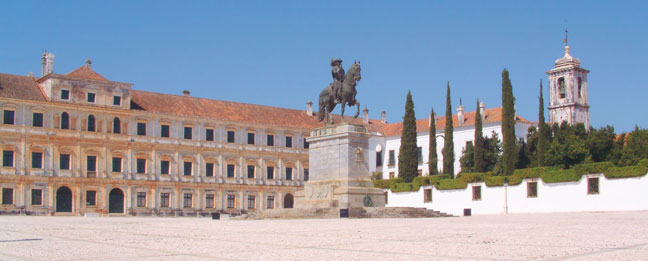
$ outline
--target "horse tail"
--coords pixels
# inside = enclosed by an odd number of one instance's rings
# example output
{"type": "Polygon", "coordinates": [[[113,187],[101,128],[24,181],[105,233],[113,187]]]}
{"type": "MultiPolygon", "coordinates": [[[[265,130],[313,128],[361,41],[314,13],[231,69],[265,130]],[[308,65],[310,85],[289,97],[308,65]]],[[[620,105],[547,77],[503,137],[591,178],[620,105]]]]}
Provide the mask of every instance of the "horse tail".
{"type": "Polygon", "coordinates": [[[318,120],[320,121],[324,120],[325,114],[327,113],[326,110],[326,104],[323,99],[325,91],[320,94],[319,103],[318,120]]]}

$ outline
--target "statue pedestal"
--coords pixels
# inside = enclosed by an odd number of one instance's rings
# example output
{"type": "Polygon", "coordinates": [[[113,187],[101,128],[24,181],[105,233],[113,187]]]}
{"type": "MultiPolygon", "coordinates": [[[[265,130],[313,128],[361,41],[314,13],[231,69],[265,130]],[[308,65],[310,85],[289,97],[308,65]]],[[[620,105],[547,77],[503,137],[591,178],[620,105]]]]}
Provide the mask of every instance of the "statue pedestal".
{"type": "Polygon", "coordinates": [[[304,186],[304,190],[295,193],[295,208],[302,209],[349,209],[369,207],[385,207],[384,193],[382,189],[375,188],[371,180],[368,165],[369,152],[368,143],[370,135],[364,126],[359,125],[339,124],[315,129],[307,140],[309,144],[309,179],[304,186]]]}

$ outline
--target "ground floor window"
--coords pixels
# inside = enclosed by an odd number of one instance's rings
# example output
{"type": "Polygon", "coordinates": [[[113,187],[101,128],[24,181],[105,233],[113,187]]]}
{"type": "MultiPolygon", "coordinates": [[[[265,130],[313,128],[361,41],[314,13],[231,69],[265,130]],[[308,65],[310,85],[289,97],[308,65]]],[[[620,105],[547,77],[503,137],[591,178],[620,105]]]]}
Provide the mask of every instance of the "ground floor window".
{"type": "Polygon", "coordinates": [[[527,197],[530,198],[537,198],[537,182],[527,182],[527,197]]]}
{"type": "Polygon", "coordinates": [[[184,193],[184,202],[183,207],[186,208],[192,208],[193,205],[192,198],[193,195],[190,193],[184,193]]]}
{"type": "Polygon", "coordinates": [[[293,169],[291,167],[287,167],[286,170],[286,180],[291,180],[293,179],[292,172],[293,169]]]}
{"type": "Polygon", "coordinates": [[[146,192],[137,192],[137,207],[144,208],[142,207],[146,207],[146,192]]]}
{"type": "Polygon", "coordinates": [[[231,164],[228,164],[227,167],[227,177],[229,178],[233,178],[235,173],[234,174],[235,170],[235,165],[231,164]]]}
{"type": "Polygon", "coordinates": [[[34,205],[42,205],[42,190],[40,189],[32,189],[31,192],[31,204],[34,205]]]}
{"type": "Polygon", "coordinates": [[[472,200],[478,201],[476,200],[481,200],[481,186],[473,186],[472,189],[472,200]]]}
{"type": "Polygon", "coordinates": [[[267,169],[267,179],[274,179],[274,167],[270,166],[268,166],[267,169]]]}
{"type": "Polygon", "coordinates": [[[268,196],[267,199],[267,208],[269,209],[273,209],[274,207],[274,196],[268,196]]]}
{"type": "Polygon", "coordinates": [[[235,199],[236,199],[235,195],[229,194],[231,195],[227,195],[227,208],[231,208],[229,209],[235,208],[235,199]]]}
{"type": "Polygon", "coordinates": [[[95,206],[96,204],[96,191],[92,190],[88,190],[87,192],[86,190],[86,206],[95,206]]]}
{"type": "Polygon", "coordinates": [[[160,207],[169,207],[169,193],[161,193],[160,207]]]}
{"type": "Polygon", "coordinates": [[[2,191],[2,204],[8,204],[6,205],[13,204],[13,188],[3,188],[2,191]]]}
{"type": "Polygon", "coordinates": [[[214,194],[206,194],[206,208],[214,208],[214,194]]]}
{"type": "Polygon", "coordinates": [[[432,189],[424,189],[424,201],[425,203],[430,202],[432,202],[432,189]]]}
{"type": "Polygon", "coordinates": [[[253,195],[248,195],[248,209],[255,209],[255,196],[253,195]]]}
{"type": "Polygon", "coordinates": [[[597,177],[590,177],[592,178],[588,178],[588,194],[599,194],[599,178],[597,177]]]}

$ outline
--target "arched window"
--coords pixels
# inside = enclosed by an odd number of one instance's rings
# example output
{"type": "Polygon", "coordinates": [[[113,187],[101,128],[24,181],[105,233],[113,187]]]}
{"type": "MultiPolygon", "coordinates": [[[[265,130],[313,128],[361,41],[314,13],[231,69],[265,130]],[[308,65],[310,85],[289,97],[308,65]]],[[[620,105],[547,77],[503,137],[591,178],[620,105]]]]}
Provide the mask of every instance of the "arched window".
{"type": "Polygon", "coordinates": [[[580,76],[578,79],[578,97],[581,98],[582,96],[582,79],[580,76]]]}
{"type": "Polygon", "coordinates": [[[63,112],[61,116],[61,129],[69,129],[69,114],[67,112],[63,112]]]}
{"type": "Polygon", "coordinates": [[[119,134],[120,132],[120,119],[116,117],[113,120],[113,133],[119,134]]]}
{"type": "Polygon", "coordinates": [[[561,99],[566,97],[565,82],[564,77],[563,79],[562,77],[558,79],[558,91],[561,99]]]}
{"type": "Polygon", "coordinates": [[[93,115],[89,115],[88,117],[87,126],[87,130],[90,131],[94,132],[95,130],[95,117],[93,115]]]}

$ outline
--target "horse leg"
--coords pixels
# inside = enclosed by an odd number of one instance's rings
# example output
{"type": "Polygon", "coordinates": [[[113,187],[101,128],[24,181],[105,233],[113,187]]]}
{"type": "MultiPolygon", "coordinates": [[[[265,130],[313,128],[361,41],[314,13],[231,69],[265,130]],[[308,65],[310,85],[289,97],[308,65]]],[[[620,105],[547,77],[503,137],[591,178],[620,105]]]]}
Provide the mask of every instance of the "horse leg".
{"type": "Polygon", "coordinates": [[[357,100],[355,103],[356,103],[357,111],[354,117],[355,118],[357,118],[359,116],[360,108],[360,104],[357,100]]]}
{"type": "Polygon", "coordinates": [[[346,104],[346,99],[343,99],[341,103],[341,119],[342,123],[346,122],[344,120],[344,115],[346,104]]]}

